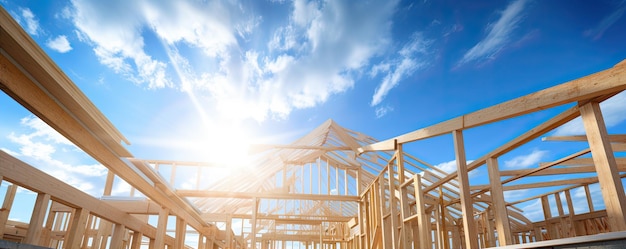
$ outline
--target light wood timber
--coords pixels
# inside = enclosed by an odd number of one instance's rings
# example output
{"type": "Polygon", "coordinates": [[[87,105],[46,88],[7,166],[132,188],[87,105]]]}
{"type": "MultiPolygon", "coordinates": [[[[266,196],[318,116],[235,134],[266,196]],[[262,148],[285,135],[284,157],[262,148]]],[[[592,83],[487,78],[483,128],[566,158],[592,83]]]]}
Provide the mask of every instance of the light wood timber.
{"type": "Polygon", "coordinates": [[[177,190],[176,193],[181,196],[190,197],[226,198],[233,198],[248,199],[252,198],[267,199],[279,199],[302,200],[317,200],[340,201],[355,202],[359,201],[359,196],[343,195],[310,194],[277,193],[257,192],[236,192],[218,191],[196,190],[177,190]]]}
{"type": "MultiPolygon", "coordinates": [[[[582,141],[586,142],[588,141],[586,135],[574,135],[572,136],[551,136],[543,137],[542,140],[545,141],[582,141]]],[[[624,134],[621,134],[617,135],[608,135],[608,137],[609,141],[614,142],[626,143],[626,135],[624,134]]]]}
{"type": "Polygon", "coordinates": [[[87,219],[89,215],[89,211],[83,208],[77,208],[72,216],[71,220],[72,218],[71,224],[68,231],[68,237],[64,241],[63,245],[64,249],[68,249],[79,248],[82,241],[82,238],[86,229],[87,219]]]}
{"type": "MultiPolygon", "coordinates": [[[[39,245],[41,233],[42,233],[42,229],[44,222],[45,215],[50,201],[50,195],[46,193],[38,193],[37,196],[31,217],[28,231],[24,240],[24,243],[35,245],[39,245]]],[[[7,176],[9,175],[5,173],[7,176]]]]}
{"type": "Polygon", "coordinates": [[[478,248],[477,231],[476,225],[474,221],[473,205],[470,193],[468,171],[466,161],[464,144],[462,131],[456,129],[453,133],[454,144],[456,159],[458,176],[457,177],[459,184],[459,191],[461,203],[465,243],[465,248],[478,248]]]}
{"type": "Polygon", "coordinates": [[[499,171],[498,160],[495,158],[489,158],[487,161],[487,167],[489,176],[490,186],[491,187],[490,191],[492,199],[493,210],[494,214],[495,225],[498,235],[499,246],[511,245],[512,241],[509,218],[504,197],[499,171]]]}
{"type": "Polygon", "coordinates": [[[126,231],[126,227],[122,224],[114,224],[113,232],[111,238],[110,248],[122,248],[123,243],[124,235],[126,231]]]}
{"type": "MultiPolygon", "coordinates": [[[[2,239],[4,235],[4,231],[9,215],[10,211],[12,208],[15,197],[17,190],[17,185],[13,184],[9,185],[5,194],[4,200],[2,204],[2,206],[0,210],[0,239],[2,239]]],[[[0,178],[0,182],[2,182],[1,176],[0,178]]]]}
{"type": "Polygon", "coordinates": [[[585,104],[580,107],[581,113],[593,159],[598,173],[598,177],[605,203],[607,212],[609,216],[608,219],[610,226],[613,231],[622,231],[626,230],[626,198],[614,155],[612,150],[600,108],[599,103],[595,102],[591,102],[585,104]]]}
{"type": "Polygon", "coordinates": [[[169,211],[167,208],[162,208],[158,216],[157,230],[154,242],[154,249],[164,249],[165,247],[165,242],[164,238],[166,233],[169,211]]]}

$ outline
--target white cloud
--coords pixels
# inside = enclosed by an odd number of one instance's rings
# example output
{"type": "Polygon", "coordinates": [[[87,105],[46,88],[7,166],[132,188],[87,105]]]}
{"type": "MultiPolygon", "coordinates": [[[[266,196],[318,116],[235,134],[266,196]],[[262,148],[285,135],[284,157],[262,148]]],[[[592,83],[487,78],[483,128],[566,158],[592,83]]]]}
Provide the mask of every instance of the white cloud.
{"type": "Polygon", "coordinates": [[[501,14],[500,18],[494,23],[489,25],[486,37],[469,50],[458,63],[459,65],[474,61],[492,58],[504,47],[509,43],[513,32],[521,21],[523,16],[523,11],[526,6],[527,0],[513,0],[501,14]]]}
{"type": "Polygon", "coordinates": [[[235,3],[227,2],[166,1],[162,2],[144,1],[116,1],[100,2],[73,0],[72,19],[80,32],[81,39],[93,45],[100,62],[137,83],[148,83],[148,87],[176,87],[209,101],[200,105],[216,109],[221,115],[236,119],[251,118],[263,120],[269,117],[285,117],[294,109],[312,107],[327,100],[331,95],[343,92],[353,87],[355,79],[370,62],[371,58],[381,52],[388,43],[390,35],[390,21],[397,1],[340,2],[294,1],[287,23],[272,25],[273,31],[259,27],[265,18],[251,14],[235,3]],[[167,62],[153,58],[148,51],[144,35],[149,32],[155,34],[170,58],[167,62]],[[262,37],[259,33],[272,33],[266,41],[253,41],[266,46],[250,47],[246,42],[249,37],[262,37]],[[201,50],[195,54],[193,61],[186,56],[189,50],[201,50]],[[176,70],[176,75],[170,75],[170,69],[176,70]],[[116,17],[112,19],[109,13],[116,13],[116,17]],[[180,85],[173,84],[180,79],[180,85]],[[198,59],[204,63],[198,65],[198,59]]]}
{"type": "Polygon", "coordinates": [[[526,168],[530,167],[534,165],[537,165],[544,156],[547,155],[548,151],[535,149],[530,154],[518,156],[504,162],[506,168],[526,168]]]}
{"type": "MultiPolygon", "coordinates": [[[[451,160],[453,161],[443,162],[433,166],[437,168],[438,168],[447,173],[452,173],[457,171],[457,167],[456,160],[451,160]]],[[[470,177],[475,175],[477,171],[478,170],[472,170],[474,171],[470,171],[469,174],[470,177]]],[[[465,163],[467,164],[471,164],[473,161],[474,160],[469,160],[465,163]]]]}
{"type": "Polygon", "coordinates": [[[46,45],[52,49],[57,51],[61,53],[65,53],[71,50],[72,48],[70,44],[65,35],[61,35],[56,38],[48,41],[46,45]]]}
{"type": "Polygon", "coordinates": [[[27,32],[32,35],[38,35],[40,31],[40,28],[39,23],[35,16],[30,9],[26,8],[22,9],[21,10],[21,14],[24,19],[26,27],[25,27],[27,32]]]}
{"type": "Polygon", "coordinates": [[[615,7],[615,10],[610,14],[602,19],[599,24],[595,27],[591,29],[586,30],[584,33],[585,36],[592,37],[593,40],[596,40],[602,37],[605,31],[621,18],[626,10],[626,6],[624,6],[624,1],[622,1],[619,6],[615,7]]]}
{"type": "MultiPolygon", "coordinates": [[[[30,161],[32,165],[66,183],[86,192],[95,191],[95,186],[86,178],[93,177],[101,177],[107,174],[107,169],[103,166],[99,164],[81,164],[79,163],[71,164],[55,158],[61,155],[82,153],[72,143],[39,119],[33,116],[29,116],[22,119],[20,124],[29,130],[29,133],[19,134],[13,132],[8,135],[8,140],[19,146],[19,151],[14,151],[3,149],[12,155],[26,161],[30,161]]],[[[68,161],[75,161],[72,156],[64,158],[68,161]]]]}
{"type": "Polygon", "coordinates": [[[394,110],[393,107],[389,106],[381,106],[376,108],[375,113],[377,118],[380,118],[384,116],[389,112],[394,110]]]}
{"type": "Polygon", "coordinates": [[[401,80],[411,75],[417,70],[427,65],[426,59],[424,58],[432,42],[424,39],[420,33],[414,33],[411,39],[398,53],[399,57],[390,62],[383,62],[373,67],[370,73],[371,76],[375,76],[379,73],[387,73],[380,85],[376,89],[372,99],[371,106],[375,106],[381,103],[389,92],[389,91],[397,86],[401,80]]]}
{"type": "MultiPolygon", "coordinates": [[[[622,92],[601,103],[600,104],[601,109],[605,124],[607,128],[615,126],[621,123],[626,119],[626,115],[623,114],[626,113],[626,92],[622,92]]],[[[554,131],[553,135],[556,136],[579,135],[584,135],[586,132],[581,117],[579,117],[559,127],[554,131]]]]}

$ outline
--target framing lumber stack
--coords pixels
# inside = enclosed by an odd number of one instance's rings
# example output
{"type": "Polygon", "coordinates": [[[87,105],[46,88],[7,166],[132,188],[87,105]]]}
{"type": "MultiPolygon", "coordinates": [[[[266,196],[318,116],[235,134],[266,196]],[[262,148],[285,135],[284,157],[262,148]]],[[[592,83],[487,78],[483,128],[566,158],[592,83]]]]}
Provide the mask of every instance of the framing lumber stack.
{"type": "Polygon", "coordinates": [[[4,10],[0,8],[0,89],[109,169],[103,196],[99,198],[90,196],[5,153],[0,151],[0,179],[8,185],[0,212],[0,236],[6,240],[54,248],[331,248],[449,248],[524,247],[545,246],[549,243],[567,244],[570,237],[588,240],[624,239],[626,229],[626,200],[620,172],[626,168],[626,158],[615,156],[626,150],[626,135],[608,133],[598,104],[626,89],[626,63],[622,62],[609,69],[443,122],[382,141],[342,127],[330,119],[300,139],[288,145],[267,145],[254,147],[257,158],[250,168],[232,171],[228,177],[210,180],[206,173],[224,166],[208,163],[136,159],[122,143],[130,143],[4,10]],[[586,135],[545,138],[546,142],[587,141],[588,147],[557,160],[522,170],[501,170],[499,158],[580,116],[584,124],[586,135]],[[562,112],[472,161],[467,161],[465,133],[469,130],[548,109],[565,107],[562,112]],[[404,151],[413,143],[429,141],[436,137],[450,139],[450,152],[456,156],[456,172],[448,173],[404,151]],[[8,219],[19,186],[37,194],[30,223],[24,223],[8,219]],[[504,191],[563,186],[543,194],[513,201],[505,197],[504,191]],[[516,205],[530,201],[539,201],[545,218],[541,221],[530,221],[516,205]],[[485,185],[471,185],[469,174],[480,167],[487,168],[490,182],[485,185]],[[195,186],[182,188],[175,175],[182,170],[197,172],[195,186]],[[133,188],[129,196],[111,196],[115,178],[130,184],[133,188]],[[594,209],[589,185],[599,184],[606,210],[594,209]],[[588,212],[575,212],[573,191],[583,192],[588,212]],[[569,179],[524,183],[519,179],[567,174],[569,179]],[[197,244],[187,245],[185,239],[192,235],[197,237],[197,244]],[[157,219],[157,225],[149,225],[149,218],[157,219]],[[593,174],[593,177],[575,177],[579,174],[593,174]],[[176,226],[167,226],[172,216],[176,226]]]}

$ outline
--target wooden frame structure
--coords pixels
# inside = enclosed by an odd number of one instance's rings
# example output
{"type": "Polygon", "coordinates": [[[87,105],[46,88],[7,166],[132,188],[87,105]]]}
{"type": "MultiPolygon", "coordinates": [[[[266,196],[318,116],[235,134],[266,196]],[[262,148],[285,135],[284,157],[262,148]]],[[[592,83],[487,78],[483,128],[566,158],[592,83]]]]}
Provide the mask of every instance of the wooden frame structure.
{"type": "Polygon", "coordinates": [[[621,179],[626,168],[626,158],[616,156],[616,152],[626,152],[626,135],[607,133],[599,103],[626,89],[626,62],[622,62],[609,69],[440,123],[382,141],[342,127],[330,119],[307,135],[289,145],[266,145],[253,148],[258,157],[251,169],[232,172],[228,178],[212,179],[206,174],[224,166],[207,163],[136,159],[121,143],[129,143],[44,52],[4,10],[0,8],[0,89],[109,169],[103,198],[94,198],[0,151],[0,180],[10,183],[0,210],[0,235],[3,239],[54,248],[324,248],[481,248],[512,245],[530,248],[539,241],[564,243],[562,239],[608,233],[611,238],[624,238],[626,229],[626,199],[621,179]],[[548,137],[547,141],[588,141],[588,148],[556,160],[522,170],[501,170],[498,163],[501,157],[579,116],[584,122],[586,136],[548,137]],[[464,131],[539,111],[569,104],[570,108],[468,163],[464,131]],[[457,172],[448,173],[406,152],[411,143],[442,136],[452,138],[450,151],[456,156],[457,172]],[[8,220],[18,186],[37,193],[30,224],[8,220]],[[555,186],[563,188],[515,201],[505,199],[504,191],[555,186]],[[516,205],[532,200],[540,200],[545,219],[538,222],[530,221],[516,205]],[[489,173],[489,185],[472,185],[468,173],[484,166],[489,173]],[[606,210],[594,210],[589,187],[599,183],[606,210]],[[572,190],[584,190],[588,212],[575,213],[572,190]],[[515,181],[550,175],[569,175],[570,179],[512,185],[515,181]],[[192,187],[180,187],[176,173],[190,170],[198,177],[192,187]],[[132,186],[129,196],[111,196],[116,177],[132,186]],[[198,237],[197,244],[187,245],[186,238],[192,234],[198,237]],[[175,226],[168,226],[169,217],[175,217],[175,226]],[[150,216],[158,221],[156,225],[149,225],[150,216]],[[595,175],[576,178],[581,173],[595,175]]]}

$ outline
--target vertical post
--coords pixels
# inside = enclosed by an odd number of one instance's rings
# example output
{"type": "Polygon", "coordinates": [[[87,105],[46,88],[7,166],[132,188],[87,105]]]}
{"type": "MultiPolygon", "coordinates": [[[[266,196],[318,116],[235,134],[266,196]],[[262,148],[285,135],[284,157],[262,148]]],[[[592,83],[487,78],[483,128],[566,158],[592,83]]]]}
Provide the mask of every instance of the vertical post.
{"type": "Polygon", "coordinates": [[[589,185],[584,185],[585,195],[586,193],[586,198],[588,206],[589,212],[594,212],[594,208],[592,199],[589,188],[589,185]]]}
{"type": "Polygon", "coordinates": [[[50,200],[50,195],[43,193],[38,193],[34,208],[32,214],[30,222],[26,236],[23,242],[27,244],[38,245],[40,241],[41,233],[46,212],[47,212],[48,205],[50,200]]]}
{"type": "MultiPolygon", "coordinates": [[[[491,189],[490,193],[491,193],[494,216],[495,224],[498,235],[499,246],[512,245],[512,240],[508,210],[504,198],[502,185],[498,162],[497,158],[489,158],[487,161],[487,165],[491,189]]],[[[489,231],[492,233],[494,231],[489,231]]]]}
{"type": "Polygon", "coordinates": [[[185,220],[180,217],[177,217],[176,220],[175,242],[175,248],[183,248],[186,246],[184,245],[186,234],[186,228],[187,224],[186,224],[185,220]]]}
{"type": "Polygon", "coordinates": [[[476,225],[473,217],[473,204],[469,185],[469,181],[464,144],[462,130],[455,130],[453,133],[455,150],[457,165],[457,176],[459,184],[459,190],[461,205],[463,222],[465,245],[468,248],[478,248],[476,225]]]}
{"type": "Polygon", "coordinates": [[[566,190],[565,193],[566,198],[566,202],[568,206],[568,216],[569,230],[571,234],[572,237],[577,236],[577,232],[575,228],[576,227],[575,224],[574,217],[575,213],[571,196],[570,190],[566,190]]]}
{"type": "Polygon", "coordinates": [[[232,239],[233,241],[232,234],[233,234],[232,229],[232,217],[230,214],[227,218],[226,227],[226,231],[225,229],[226,235],[226,244],[225,242],[226,248],[223,249],[231,249],[232,245],[232,239]]]}
{"type": "MultiPolygon", "coordinates": [[[[496,241],[494,228],[492,224],[492,219],[493,207],[489,208],[488,208],[484,214],[485,218],[484,220],[485,224],[486,232],[487,247],[495,247],[496,245],[495,241],[496,241]]],[[[499,244],[503,246],[507,244],[499,244]]]]}
{"type": "Polygon", "coordinates": [[[553,225],[551,220],[552,216],[549,201],[547,196],[543,196],[541,197],[542,209],[543,209],[546,228],[549,239],[556,239],[556,233],[553,225]]]}
{"type": "Polygon", "coordinates": [[[252,199],[253,203],[253,207],[251,221],[251,247],[249,248],[256,249],[256,243],[257,223],[257,216],[258,210],[259,200],[256,196],[252,199]]]}
{"type": "Polygon", "coordinates": [[[107,177],[105,183],[105,185],[103,195],[105,196],[109,196],[111,195],[114,181],[115,175],[111,170],[108,170],[107,177]]]}
{"type": "Polygon", "coordinates": [[[134,249],[140,249],[141,247],[141,246],[143,235],[142,233],[137,231],[133,231],[132,242],[131,247],[129,248],[134,249]]]}
{"type": "MultiPolygon", "coordinates": [[[[398,248],[398,224],[397,204],[395,196],[396,196],[396,188],[395,179],[396,179],[394,167],[394,162],[390,161],[388,165],[389,185],[389,203],[390,213],[391,239],[391,248],[394,249],[398,248]]],[[[397,160],[398,155],[396,151],[396,160],[397,160]]],[[[384,196],[384,190],[383,193],[384,196]]]]}
{"type": "Polygon", "coordinates": [[[164,249],[165,247],[165,238],[166,234],[169,211],[167,208],[162,207],[159,211],[159,214],[157,226],[154,243],[154,249],[164,249]]]}
{"type": "Polygon", "coordinates": [[[430,222],[425,211],[424,193],[421,186],[421,176],[418,174],[414,174],[414,181],[415,195],[417,215],[417,220],[419,233],[419,237],[417,239],[419,242],[419,246],[415,245],[416,248],[431,248],[432,246],[430,242],[430,235],[431,231],[430,222]]]}
{"type": "Polygon", "coordinates": [[[68,249],[79,248],[82,241],[82,237],[84,234],[86,226],[88,215],[89,217],[89,211],[83,208],[77,208],[73,214],[72,220],[71,222],[70,229],[68,232],[68,236],[65,240],[63,244],[64,248],[68,249]]]}
{"type": "MultiPolygon", "coordinates": [[[[13,184],[12,184],[8,186],[2,206],[0,210],[0,239],[2,239],[4,234],[4,230],[7,222],[8,221],[8,217],[14,201],[17,189],[17,185],[13,184]]],[[[0,183],[2,182],[0,176],[0,183]]]]}
{"type": "Polygon", "coordinates": [[[123,241],[126,230],[125,225],[115,223],[117,224],[114,224],[113,232],[111,238],[111,243],[109,247],[110,248],[122,248],[123,241]]]}
{"type": "Polygon", "coordinates": [[[611,231],[622,231],[626,230],[626,198],[616,161],[614,155],[600,108],[599,103],[593,101],[580,106],[580,110],[596,170],[608,217],[609,227],[611,231]]]}

